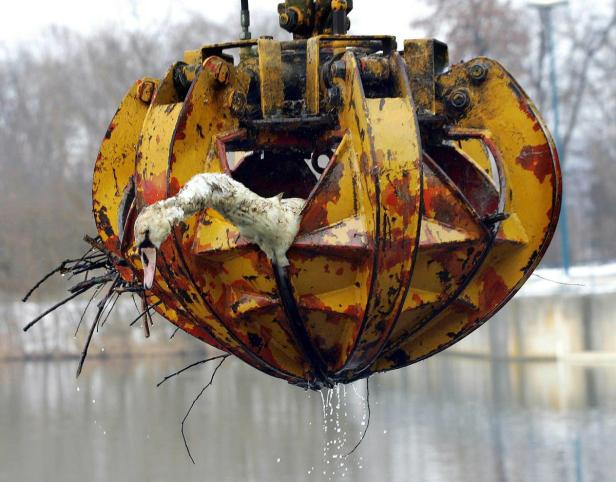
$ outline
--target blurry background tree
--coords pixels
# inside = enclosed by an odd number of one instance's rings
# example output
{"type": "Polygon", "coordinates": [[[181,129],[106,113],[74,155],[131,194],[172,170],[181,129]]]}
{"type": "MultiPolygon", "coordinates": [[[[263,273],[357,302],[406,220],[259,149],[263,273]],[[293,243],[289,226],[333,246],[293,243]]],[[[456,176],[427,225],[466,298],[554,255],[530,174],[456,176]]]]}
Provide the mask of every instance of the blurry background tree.
{"type": "MultiPolygon", "coordinates": [[[[82,235],[94,231],[90,207],[91,168],[106,127],[124,93],[137,77],[160,76],[170,64],[181,57],[184,50],[204,43],[237,37],[238,29],[236,18],[224,25],[215,24],[199,15],[192,15],[188,21],[151,25],[147,30],[107,29],[86,36],[64,29],[51,29],[39,42],[0,53],[0,222],[0,292],[21,291],[63,259],[82,251],[82,235]]],[[[612,79],[616,68],[616,1],[593,1],[593,8],[576,1],[577,9],[557,9],[555,19],[559,59],[559,81],[562,107],[563,153],[567,164],[573,263],[613,260],[616,225],[612,219],[616,202],[616,176],[611,164],[616,158],[616,84],[612,79]]],[[[537,12],[520,3],[507,0],[425,0],[428,15],[413,22],[412,27],[449,43],[452,62],[487,54],[503,63],[522,82],[551,124],[550,104],[547,89],[546,47],[537,12]]],[[[280,33],[269,15],[260,23],[260,15],[254,14],[252,31],[258,35],[280,33]]],[[[559,242],[554,243],[548,263],[559,263],[559,242]]]]}

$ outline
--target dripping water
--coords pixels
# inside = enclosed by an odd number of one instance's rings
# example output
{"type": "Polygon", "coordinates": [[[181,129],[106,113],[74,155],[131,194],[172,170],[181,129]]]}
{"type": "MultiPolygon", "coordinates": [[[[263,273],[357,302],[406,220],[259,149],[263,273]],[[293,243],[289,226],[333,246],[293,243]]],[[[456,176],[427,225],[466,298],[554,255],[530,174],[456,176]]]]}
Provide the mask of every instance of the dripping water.
{"type": "MultiPolygon", "coordinates": [[[[321,479],[330,481],[343,479],[351,480],[350,468],[354,465],[358,469],[363,469],[363,456],[347,456],[363,435],[367,424],[368,416],[368,399],[361,395],[356,385],[351,385],[353,393],[344,385],[338,385],[331,389],[325,389],[320,392],[322,404],[322,425],[324,436],[322,459],[323,466],[321,474],[317,474],[321,479]]],[[[308,476],[316,472],[313,468],[308,471],[308,476]]]]}

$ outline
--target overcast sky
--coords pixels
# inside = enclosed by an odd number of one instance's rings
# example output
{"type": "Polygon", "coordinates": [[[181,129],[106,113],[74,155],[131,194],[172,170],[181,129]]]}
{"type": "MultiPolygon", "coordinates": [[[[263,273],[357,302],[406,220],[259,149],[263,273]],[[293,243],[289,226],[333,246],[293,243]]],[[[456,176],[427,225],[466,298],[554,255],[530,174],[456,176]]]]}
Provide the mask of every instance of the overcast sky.
{"type": "MultiPolygon", "coordinates": [[[[216,22],[231,22],[235,25],[239,24],[239,0],[0,0],[0,46],[10,47],[15,43],[36,39],[41,30],[52,25],[65,26],[83,33],[99,28],[118,26],[143,29],[153,22],[157,24],[168,19],[176,19],[184,17],[192,12],[199,12],[216,22]]],[[[393,34],[400,40],[414,37],[422,33],[410,30],[409,24],[412,19],[422,16],[429,1],[409,0],[355,0],[355,11],[351,13],[352,27],[351,34],[393,34]]],[[[574,15],[576,11],[590,12],[597,17],[604,16],[605,9],[613,0],[570,0],[570,8],[574,15]]],[[[268,15],[277,18],[276,7],[280,0],[250,0],[253,16],[268,15]]],[[[514,0],[514,4],[525,5],[532,0],[514,0]]]]}
{"type": "MultiPolygon", "coordinates": [[[[146,27],[151,22],[157,23],[169,18],[180,18],[193,12],[199,12],[216,22],[232,21],[239,24],[239,0],[102,0],[98,1],[70,0],[0,0],[1,9],[0,20],[0,42],[10,45],[15,42],[33,40],[42,29],[51,25],[61,25],[86,33],[94,29],[114,25],[123,25],[131,28],[146,27]]],[[[408,23],[417,14],[418,2],[411,0],[355,0],[355,8],[359,14],[351,13],[353,23],[352,34],[393,34],[401,38],[407,38],[412,34],[408,23]]],[[[249,0],[253,16],[267,14],[277,18],[276,9],[279,0],[249,0]]]]}

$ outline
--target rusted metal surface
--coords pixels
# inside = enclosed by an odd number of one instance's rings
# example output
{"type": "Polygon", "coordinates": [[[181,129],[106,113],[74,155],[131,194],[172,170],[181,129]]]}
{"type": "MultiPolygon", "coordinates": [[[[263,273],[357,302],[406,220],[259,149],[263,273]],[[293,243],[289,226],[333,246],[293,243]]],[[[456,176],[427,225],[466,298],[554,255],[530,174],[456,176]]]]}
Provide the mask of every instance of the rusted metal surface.
{"type": "Polygon", "coordinates": [[[295,39],[302,39],[322,34],[344,34],[351,27],[347,15],[353,8],[353,0],[286,0],[278,5],[279,23],[282,28],[293,34],[295,39]]]}
{"type": "Polygon", "coordinates": [[[436,110],[436,76],[442,72],[448,65],[448,54],[447,45],[434,39],[419,39],[415,40],[405,40],[404,45],[404,57],[409,73],[413,95],[417,108],[428,112],[434,114],[436,110]]]}
{"type": "Polygon", "coordinates": [[[172,66],[162,80],[143,79],[128,92],[109,128],[96,164],[93,187],[95,221],[106,248],[123,260],[117,267],[124,279],[133,282],[143,277],[138,247],[134,245],[133,224],[142,207],[175,195],[193,176],[203,173],[226,173],[259,195],[306,198],[299,233],[287,254],[290,267],[274,266],[258,246],[243,238],[235,225],[211,208],[179,224],[160,248],[151,298],[161,301],[155,308],[172,323],[205,342],[234,355],[263,372],[303,387],[318,389],[408,365],[440,351],[467,335],[500,309],[530,275],[548,246],[559,215],[561,180],[554,144],[538,112],[512,77],[496,62],[482,58],[445,69],[447,47],[435,40],[409,40],[400,54],[392,36],[327,36],[333,22],[330,2],[286,1],[279,13],[295,18],[296,41],[286,42],[262,39],[207,46],[185,53],[184,61],[172,66]],[[227,51],[241,49],[239,64],[227,51]]]}

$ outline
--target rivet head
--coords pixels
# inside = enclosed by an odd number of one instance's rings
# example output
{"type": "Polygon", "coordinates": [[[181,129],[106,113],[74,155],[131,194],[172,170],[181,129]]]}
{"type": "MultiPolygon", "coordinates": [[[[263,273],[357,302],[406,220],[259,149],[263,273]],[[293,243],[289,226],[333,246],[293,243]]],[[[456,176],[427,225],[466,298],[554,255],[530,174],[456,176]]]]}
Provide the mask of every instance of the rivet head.
{"type": "Polygon", "coordinates": [[[286,28],[293,28],[297,26],[298,19],[297,14],[294,10],[288,9],[279,14],[279,23],[281,27],[286,28]]]}
{"type": "Polygon", "coordinates": [[[228,82],[230,75],[230,71],[228,66],[226,63],[222,62],[217,68],[215,76],[217,81],[221,84],[225,84],[228,82]]]}
{"type": "Polygon", "coordinates": [[[230,78],[231,73],[228,64],[223,60],[219,58],[212,59],[208,58],[203,62],[202,67],[209,70],[213,75],[214,79],[221,85],[227,84],[230,78]]]}
{"type": "Polygon", "coordinates": [[[480,62],[477,62],[470,65],[467,70],[469,76],[471,80],[475,83],[480,83],[486,80],[488,75],[488,68],[485,64],[480,62]]]}
{"type": "Polygon", "coordinates": [[[469,94],[467,90],[462,88],[458,88],[453,91],[449,94],[447,103],[450,108],[457,111],[462,111],[466,109],[470,104],[470,98],[469,94]]]}

